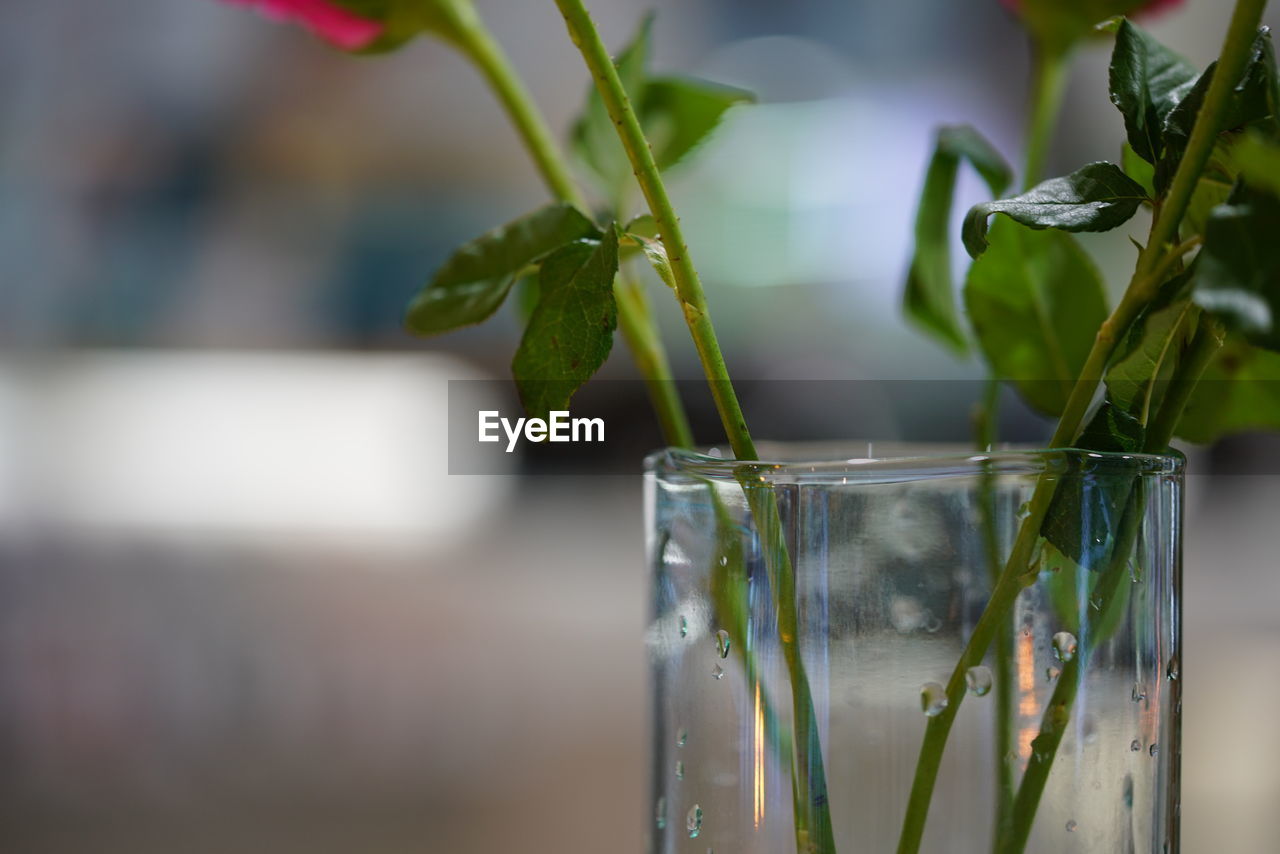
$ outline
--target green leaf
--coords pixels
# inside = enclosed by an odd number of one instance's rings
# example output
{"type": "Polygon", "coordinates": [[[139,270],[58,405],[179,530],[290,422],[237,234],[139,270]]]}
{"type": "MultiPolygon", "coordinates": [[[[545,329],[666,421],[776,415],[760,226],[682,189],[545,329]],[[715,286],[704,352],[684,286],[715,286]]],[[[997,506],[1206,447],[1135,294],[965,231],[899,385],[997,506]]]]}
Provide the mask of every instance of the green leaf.
{"type": "Polygon", "coordinates": [[[1154,186],[1155,168],[1136,153],[1130,144],[1126,141],[1122,146],[1122,154],[1121,165],[1125,173],[1137,183],[1142,186],[1145,192],[1153,199],[1157,194],[1154,186]]]}
{"type": "Polygon", "coordinates": [[[1185,235],[1204,234],[1208,226],[1208,222],[1215,209],[1228,201],[1234,188],[1234,181],[1222,174],[1211,170],[1207,170],[1198,181],[1180,228],[1181,233],[1185,235]]]}
{"type": "MultiPolygon", "coordinates": [[[[1280,101],[1274,51],[1269,32],[1263,29],[1254,42],[1244,75],[1232,91],[1218,133],[1256,126],[1275,134],[1277,127],[1277,111],[1280,101]]],[[[1216,62],[1210,65],[1166,118],[1164,134],[1166,148],[1157,168],[1157,187],[1163,188],[1170,181],[1185,150],[1195,123],[1216,71],[1216,62]]]]}
{"type": "MultiPolygon", "coordinates": [[[[593,85],[588,92],[585,104],[571,132],[571,143],[574,152],[597,177],[602,187],[611,200],[623,184],[632,178],[632,167],[617,135],[617,131],[597,90],[593,85]]],[[[635,35],[616,57],[614,61],[624,89],[634,106],[642,103],[647,77],[647,66],[654,15],[650,13],[644,16],[635,35]]]]}
{"type": "Polygon", "coordinates": [[[1070,235],[1055,231],[1028,231],[1000,222],[992,229],[990,249],[970,267],[964,293],[966,308],[981,351],[998,376],[1013,381],[1030,404],[1046,414],[1059,415],[1090,351],[1097,331],[1108,314],[1102,278],[1089,258],[1070,235]]]}
{"type": "MultiPolygon", "coordinates": [[[[1073,464],[1073,468],[1061,476],[1041,529],[1041,535],[1056,549],[1086,571],[1101,569],[1106,563],[1127,502],[1135,485],[1134,473],[1121,471],[1110,473],[1095,466],[1087,458],[1073,464]]],[[[1109,402],[1103,402],[1075,444],[1078,448],[1103,452],[1127,453],[1137,451],[1141,446],[1144,430],[1135,420],[1109,402]]]]}
{"type": "Polygon", "coordinates": [[[1053,228],[1071,232],[1094,232],[1110,230],[1129,220],[1147,197],[1144,189],[1113,163],[1099,162],[1087,165],[1068,176],[1051,179],[1016,197],[976,205],[968,213],[961,234],[969,254],[976,259],[987,249],[987,219],[994,214],[1003,214],[1033,229],[1053,228]]]}
{"type": "Polygon", "coordinates": [[[1129,144],[1138,155],[1149,163],[1156,164],[1163,150],[1162,132],[1165,120],[1195,81],[1198,73],[1191,64],[1161,44],[1140,28],[1126,20],[1120,24],[1110,65],[1110,89],[1112,101],[1123,114],[1129,144]]]}
{"type": "Polygon", "coordinates": [[[1210,443],[1224,436],[1245,432],[1280,430],[1280,354],[1252,346],[1237,336],[1231,336],[1210,364],[1193,392],[1177,428],[1177,436],[1194,443],[1210,443]]]}
{"type": "Polygon", "coordinates": [[[1241,190],[1229,203],[1215,208],[1209,219],[1193,285],[1195,302],[1224,321],[1228,328],[1238,331],[1255,344],[1274,350],[1280,349],[1280,198],[1254,191],[1241,190]]]}
{"type": "MultiPolygon", "coordinates": [[[[651,78],[648,73],[653,17],[652,12],[644,17],[636,34],[615,60],[619,75],[653,150],[658,167],[664,171],[680,162],[706,140],[732,106],[753,101],[755,96],[744,90],[689,78],[671,77],[651,78]]],[[[572,145],[575,153],[596,177],[600,188],[610,202],[616,204],[632,178],[632,168],[598,92],[592,87],[572,132],[572,145]]]]}
{"type": "Polygon", "coordinates": [[[993,196],[997,197],[1005,191],[1012,179],[1011,169],[990,143],[969,126],[952,126],[939,129],[933,155],[927,171],[915,224],[915,248],[904,293],[904,307],[907,318],[957,352],[964,353],[969,347],[959,322],[952,279],[949,230],[956,178],[961,160],[967,160],[986,181],[993,196]]]}
{"type": "Polygon", "coordinates": [[[578,239],[598,235],[598,230],[588,218],[572,206],[565,204],[550,204],[461,246],[437,272],[430,283],[411,301],[405,324],[412,334],[424,336],[441,333],[483,321],[496,311],[508,294],[517,276],[525,267],[565,244],[578,239]]]}
{"type": "Polygon", "coordinates": [[[537,306],[540,297],[539,278],[536,271],[531,274],[522,274],[518,276],[514,289],[513,303],[521,326],[526,326],[537,306]]]}
{"type": "Polygon", "coordinates": [[[1269,143],[1261,137],[1254,134],[1244,136],[1233,150],[1233,157],[1240,174],[1250,186],[1280,198],[1280,145],[1269,143]]]}
{"type": "Polygon", "coordinates": [[[512,369],[523,406],[530,417],[545,417],[549,411],[566,409],[572,396],[603,364],[610,352],[617,320],[613,283],[618,270],[618,242],[616,229],[610,226],[599,240],[579,241],[562,247],[544,260],[540,272],[540,298],[512,363],[512,369]]]}
{"type": "Polygon", "coordinates": [[[1108,399],[1104,401],[1081,432],[1075,444],[1078,448],[1102,452],[1129,453],[1139,452],[1142,448],[1145,437],[1145,426],[1141,421],[1108,399]]]}
{"type": "Polygon", "coordinates": [[[677,164],[704,142],[720,123],[725,113],[735,105],[755,102],[755,95],[745,90],[694,79],[669,77],[650,80],[645,88],[640,110],[641,121],[654,152],[658,167],[664,171],[677,164]]]}
{"type": "Polygon", "coordinates": [[[1107,372],[1106,379],[1109,402],[1142,425],[1146,425],[1152,412],[1156,411],[1161,396],[1191,335],[1195,311],[1190,300],[1183,299],[1166,305],[1152,306],[1131,328],[1107,372]]]}

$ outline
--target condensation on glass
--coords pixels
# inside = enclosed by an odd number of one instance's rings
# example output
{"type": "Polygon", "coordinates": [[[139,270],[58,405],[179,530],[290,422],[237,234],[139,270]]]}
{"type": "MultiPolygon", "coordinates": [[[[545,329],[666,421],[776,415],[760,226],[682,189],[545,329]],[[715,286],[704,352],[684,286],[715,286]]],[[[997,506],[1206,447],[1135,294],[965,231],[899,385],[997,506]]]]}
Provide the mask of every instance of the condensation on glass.
{"type": "Polygon", "coordinates": [[[769,452],[784,462],[745,465],[692,452],[664,451],[647,460],[646,497],[653,608],[646,639],[652,668],[653,723],[650,852],[785,854],[796,851],[795,792],[795,682],[779,627],[794,626],[795,648],[808,683],[835,847],[841,853],[895,852],[926,724],[948,706],[945,688],[1026,518],[1039,481],[1055,494],[1048,517],[1020,579],[1022,586],[981,663],[963,673],[965,687],[939,772],[921,851],[991,852],[1001,778],[1019,786],[1064,678],[1072,679],[1061,741],[1053,752],[1026,852],[1178,852],[1179,684],[1182,458],[1050,451],[859,458],[783,446],[769,452]],[[781,542],[792,576],[784,579],[768,559],[772,542],[781,542]]]}

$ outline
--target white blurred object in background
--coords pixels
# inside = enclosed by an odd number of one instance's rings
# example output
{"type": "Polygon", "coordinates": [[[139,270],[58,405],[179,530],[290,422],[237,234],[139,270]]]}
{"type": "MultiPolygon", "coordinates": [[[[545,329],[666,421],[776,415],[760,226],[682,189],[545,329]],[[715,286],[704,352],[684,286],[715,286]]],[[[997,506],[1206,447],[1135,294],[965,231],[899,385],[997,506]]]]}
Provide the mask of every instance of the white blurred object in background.
{"type": "Polygon", "coordinates": [[[500,501],[507,488],[507,477],[448,475],[447,412],[449,380],[484,378],[460,359],[442,355],[381,355],[175,351],[84,352],[0,368],[0,525],[39,523],[76,528],[212,534],[241,537],[300,534],[376,540],[382,545],[438,546],[462,536],[500,501]]]}

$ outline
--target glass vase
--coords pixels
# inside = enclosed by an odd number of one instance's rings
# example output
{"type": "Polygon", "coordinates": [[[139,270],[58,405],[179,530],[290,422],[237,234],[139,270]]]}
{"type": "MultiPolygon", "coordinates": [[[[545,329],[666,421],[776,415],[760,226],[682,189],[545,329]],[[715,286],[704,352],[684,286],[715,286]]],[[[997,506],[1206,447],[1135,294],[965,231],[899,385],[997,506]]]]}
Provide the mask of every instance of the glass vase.
{"type": "Polygon", "coordinates": [[[646,464],[646,510],[654,608],[646,640],[652,666],[653,707],[651,852],[741,854],[909,852],[1090,852],[1164,854],[1178,851],[1181,457],[1049,450],[948,455],[909,452],[902,457],[873,459],[785,446],[769,453],[780,462],[744,463],[673,449],[651,455],[646,464]]]}

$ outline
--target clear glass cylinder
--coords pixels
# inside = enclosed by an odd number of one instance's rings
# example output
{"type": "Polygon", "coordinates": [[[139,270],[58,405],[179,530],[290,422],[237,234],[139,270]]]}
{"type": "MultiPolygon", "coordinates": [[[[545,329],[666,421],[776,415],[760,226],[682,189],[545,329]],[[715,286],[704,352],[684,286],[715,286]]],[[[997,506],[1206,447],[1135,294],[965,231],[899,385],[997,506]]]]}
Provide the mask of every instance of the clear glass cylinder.
{"type": "Polygon", "coordinates": [[[769,456],[786,462],[745,464],[677,449],[659,452],[646,461],[648,547],[653,574],[653,617],[646,639],[653,669],[651,852],[742,854],[909,852],[1139,852],[1178,852],[1181,457],[1053,451],[859,458],[782,446],[769,456]]]}

